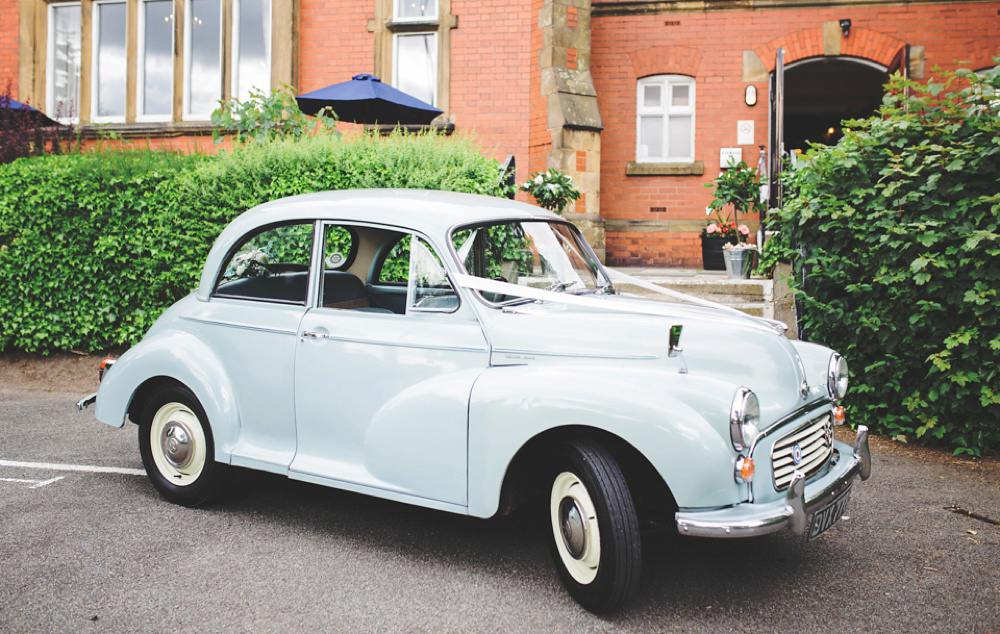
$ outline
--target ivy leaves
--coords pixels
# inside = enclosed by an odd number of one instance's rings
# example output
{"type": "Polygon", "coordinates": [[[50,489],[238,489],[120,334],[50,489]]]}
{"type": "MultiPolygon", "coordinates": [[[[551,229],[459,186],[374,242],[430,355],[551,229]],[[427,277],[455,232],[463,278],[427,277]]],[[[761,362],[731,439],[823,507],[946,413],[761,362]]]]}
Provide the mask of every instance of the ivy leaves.
{"type": "Polygon", "coordinates": [[[319,137],[244,145],[212,156],[184,155],[152,149],[35,157],[0,165],[0,349],[44,353],[63,350],[95,351],[135,344],[164,309],[197,287],[206,255],[218,234],[227,223],[248,208],[275,198],[316,191],[365,187],[419,188],[500,194],[497,160],[484,157],[476,144],[460,139],[442,139],[432,135],[394,135],[384,138],[361,136],[348,141],[319,137]]]}
{"type": "Polygon", "coordinates": [[[1000,122],[995,96],[1000,86],[1000,71],[995,69],[981,76],[965,71],[942,74],[940,82],[923,85],[894,76],[877,117],[852,123],[836,147],[814,147],[786,184],[787,206],[773,215],[773,228],[780,229],[779,252],[807,275],[796,287],[805,305],[804,324],[809,337],[832,345],[852,361],[854,391],[848,399],[851,419],[894,437],[929,439],[949,445],[958,453],[980,454],[1000,450],[1000,312],[997,294],[1000,282],[1000,122]]]}

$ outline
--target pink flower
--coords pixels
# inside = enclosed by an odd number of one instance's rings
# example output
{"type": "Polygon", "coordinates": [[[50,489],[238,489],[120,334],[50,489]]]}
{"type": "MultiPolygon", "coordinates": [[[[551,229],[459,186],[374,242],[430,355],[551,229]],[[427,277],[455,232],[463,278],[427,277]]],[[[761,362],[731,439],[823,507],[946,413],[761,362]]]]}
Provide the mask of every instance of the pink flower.
{"type": "Polygon", "coordinates": [[[739,225],[738,230],[741,234],[745,235],[749,235],[750,231],[748,227],[745,225],[739,225]]]}
{"type": "Polygon", "coordinates": [[[714,223],[710,223],[706,228],[706,233],[710,233],[708,234],[719,232],[719,226],[714,223]]]}

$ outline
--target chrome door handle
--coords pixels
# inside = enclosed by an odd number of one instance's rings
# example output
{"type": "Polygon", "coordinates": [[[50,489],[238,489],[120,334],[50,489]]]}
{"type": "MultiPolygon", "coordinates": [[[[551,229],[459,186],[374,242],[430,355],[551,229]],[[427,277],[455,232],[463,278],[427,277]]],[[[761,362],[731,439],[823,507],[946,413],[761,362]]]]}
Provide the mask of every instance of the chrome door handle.
{"type": "Polygon", "coordinates": [[[303,338],[316,339],[329,339],[329,335],[313,331],[305,330],[307,331],[303,331],[302,336],[303,338]]]}

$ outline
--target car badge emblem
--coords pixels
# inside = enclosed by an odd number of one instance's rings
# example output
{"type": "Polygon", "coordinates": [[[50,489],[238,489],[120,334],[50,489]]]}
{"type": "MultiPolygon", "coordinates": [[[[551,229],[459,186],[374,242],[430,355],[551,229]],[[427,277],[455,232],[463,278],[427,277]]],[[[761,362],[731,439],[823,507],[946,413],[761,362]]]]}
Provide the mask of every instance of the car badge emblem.
{"type": "Polygon", "coordinates": [[[801,463],[803,457],[802,450],[800,446],[796,444],[792,449],[792,456],[793,462],[797,465],[801,463]]]}

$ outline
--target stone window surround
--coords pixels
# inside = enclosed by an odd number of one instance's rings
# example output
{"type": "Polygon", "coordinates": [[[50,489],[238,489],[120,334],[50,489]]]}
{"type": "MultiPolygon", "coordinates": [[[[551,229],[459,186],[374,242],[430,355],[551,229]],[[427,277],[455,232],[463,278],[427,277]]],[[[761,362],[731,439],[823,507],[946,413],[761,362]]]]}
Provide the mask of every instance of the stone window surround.
{"type": "MultiPolygon", "coordinates": [[[[173,64],[173,105],[170,120],[162,122],[137,121],[138,79],[139,0],[126,0],[127,20],[126,43],[127,59],[126,84],[126,111],[124,123],[102,125],[99,129],[109,129],[125,137],[172,136],[195,134],[210,134],[213,127],[209,121],[185,121],[183,115],[184,47],[175,45],[173,64]]],[[[49,6],[58,2],[46,0],[19,0],[19,82],[21,98],[34,104],[45,104],[47,84],[46,78],[49,6]]],[[[271,0],[271,88],[285,84],[294,85],[297,79],[297,32],[295,28],[297,0],[271,0]]],[[[83,122],[82,131],[86,137],[99,132],[98,128],[87,123],[92,120],[93,38],[94,0],[75,0],[81,7],[81,67],[79,109],[79,120],[83,122]]],[[[233,0],[221,0],[223,13],[223,99],[232,97],[233,35],[233,0]]],[[[174,42],[183,42],[183,18],[175,20],[174,42]]],[[[174,15],[183,16],[187,6],[186,0],[174,0],[174,15]]]]}
{"type": "Polygon", "coordinates": [[[436,32],[437,53],[436,107],[445,112],[439,119],[449,117],[450,95],[450,46],[451,30],[458,27],[458,17],[451,14],[451,0],[438,0],[438,17],[430,19],[413,19],[397,20],[394,16],[395,0],[375,0],[375,18],[368,22],[368,30],[375,35],[375,52],[374,67],[376,75],[385,81],[390,81],[393,76],[393,53],[395,34],[436,32]]]}

